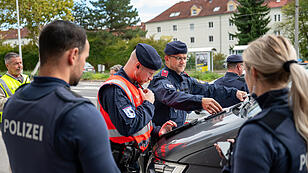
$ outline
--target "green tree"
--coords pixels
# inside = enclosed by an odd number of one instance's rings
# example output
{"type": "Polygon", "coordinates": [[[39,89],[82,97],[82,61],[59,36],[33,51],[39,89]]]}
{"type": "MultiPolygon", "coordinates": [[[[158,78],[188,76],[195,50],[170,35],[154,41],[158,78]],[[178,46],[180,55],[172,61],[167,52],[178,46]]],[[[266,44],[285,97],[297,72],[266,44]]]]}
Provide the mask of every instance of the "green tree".
{"type": "MultiPolygon", "coordinates": [[[[305,59],[303,60],[308,60],[308,5],[307,0],[299,0],[299,33],[298,37],[299,41],[299,47],[301,58],[305,59]]],[[[294,36],[295,26],[295,1],[293,1],[288,4],[282,8],[282,12],[285,18],[282,23],[278,25],[278,29],[282,30],[284,34],[286,34],[289,39],[294,43],[294,39],[295,35],[294,36]]]]}
{"type": "Polygon", "coordinates": [[[239,39],[238,45],[246,45],[250,42],[258,38],[266,33],[271,28],[267,27],[267,26],[270,21],[270,17],[268,15],[270,11],[270,9],[264,4],[264,0],[238,0],[239,4],[237,8],[237,12],[232,14],[231,20],[236,26],[238,31],[234,34],[231,34],[235,37],[239,39]]]}
{"type": "Polygon", "coordinates": [[[214,70],[219,70],[224,69],[224,66],[223,65],[227,56],[225,54],[221,53],[216,53],[218,54],[215,54],[213,58],[214,58],[213,61],[214,66],[214,70]]]}
{"type": "Polygon", "coordinates": [[[89,30],[94,30],[95,28],[95,20],[94,15],[90,12],[92,12],[92,9],[89,7],[88,6],[87,1],[80,1],[82,2],[75,1],[74,4],[73,12],[72,13],[74,18],[74,22],[83,27],[84,29],[89,30]]]}
{"type": "Polygon", "coordinates": [[[100,0],[96,1],[92,1],[91,3],[94,7],[95,8],[91,11],[95,16],[96,21],[98,21],[96,25],[98,29],[103,29],[105,28],[112,32],[119,34],[121,34],[130,26],[136,25],[140,20],[138,16],[138,14],[137,9],[130,5],[130,0],[100,0]]]}
{"type": "MultiPolygon", "coordinates": [[[[37,42],[39,33],[43,26],[52,21],[56,19],[73,20],[71,12],[73,7],[73,0],[19,0],[19,6],[20,22],[22,27],[26,27],[30,31],[29,36],[35,44],[37,42]]],[[[5,28],[10,28],[15,26],[16,28],[17,21],[16,4],[16,0],[0,0],[0,27],[5,28]]]]}

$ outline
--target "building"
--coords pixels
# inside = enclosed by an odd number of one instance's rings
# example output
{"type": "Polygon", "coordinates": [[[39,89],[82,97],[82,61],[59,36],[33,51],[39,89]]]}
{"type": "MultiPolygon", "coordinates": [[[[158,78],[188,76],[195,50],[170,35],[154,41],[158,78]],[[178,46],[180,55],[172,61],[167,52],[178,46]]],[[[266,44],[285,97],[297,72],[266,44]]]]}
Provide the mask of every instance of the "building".
{"type": "MultiPolygon", "coordinates": [[[[1,31],[0,32],[0,38],[2,42],[3,40],[2,44],[6,44],[11,46],[12,47],[18,46],[18,31],[16,28],[15,30],[1,31]]],[[[29,30],[25,28],[24,28],[20,30],[21,36],[21,41],[22,45],[26,45],[32,40],[26,37],[30,36],[29,35],[29,30]]]]}
{"type": "MultiPolygon", "coordinates": [[[[179,40],[185,42],[189,48],[195,48],[214,47],[217,51],[227,55],[233,53],[232,47],[234,47],[237,43],[237,39],[233,37],[230,33],[234,33],[237,31],[235,25],[230,20],[232,13],[236,11],[238,3],[236,0],[192,0],[188,1],[177,3],[168,9],[146,23],[147,34],[147,38],[152,37],[155,39],[164,39],[179,40]]],[[[271,21],[268,26],[272,29],[267,33],[277,34],[275,35],[281,34],[279,30],[275,29],[277,24],[283,20],[281,8],[291,0],[267,0],[266,2],[270,8],[270,14],[271,21]]]]}

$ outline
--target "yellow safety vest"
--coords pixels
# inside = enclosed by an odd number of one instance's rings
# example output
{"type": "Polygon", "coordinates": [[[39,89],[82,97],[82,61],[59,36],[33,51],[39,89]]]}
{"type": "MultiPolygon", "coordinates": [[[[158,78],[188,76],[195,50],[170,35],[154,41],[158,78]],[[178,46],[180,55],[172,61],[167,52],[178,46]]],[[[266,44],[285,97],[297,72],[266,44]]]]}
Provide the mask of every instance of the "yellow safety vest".
{"type": "MultiPolygon", "coordinates": [[[[21,82],[17,80],[13,77],[7,74],[4,74],[0,79],[0,86],[4,92],[6,97],[7,98],[8,98],[14,94],[17,88],[24,84],[29,83],[30,83],[30,79],[28,75],[20,74],[23,76],[23,80],[22,84],[21,82]]],[[[0,124],[2,121],[2,112],[0,112],[0,124]]]]}

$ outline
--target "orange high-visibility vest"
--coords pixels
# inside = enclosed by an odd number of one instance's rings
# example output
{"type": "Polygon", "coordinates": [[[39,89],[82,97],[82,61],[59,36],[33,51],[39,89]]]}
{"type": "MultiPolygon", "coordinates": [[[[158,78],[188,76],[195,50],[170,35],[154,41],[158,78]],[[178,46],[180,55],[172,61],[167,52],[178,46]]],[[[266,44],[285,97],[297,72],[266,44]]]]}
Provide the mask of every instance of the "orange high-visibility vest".
{"type": "MultiPolygon", "coordinates": [[[[151,120],[147,125],[137,132],[131,136],[126,137],[120,134],[112,122],[110,118],[108,113],[103,109],[102,105],[98,99],[100,110],[106,122],[109,134],[109,138],[112,142],[120,144],[124,144],[129,143],[135,141],[137,144],[139,149],[143,151],[147,149],[150,139],[150,134],[153,129],[152,122],[151,120]]],[[[130,100],[133,106],[133,108],[137,109],[137,107],[143,103],[142,97],[141,96],[137,88],[130,82],[121,76],[117,75],[113,75],[107,79],[103,84],[102,87],[106,86],[107,85],[116,85],[123,89],[130,100]]]]}

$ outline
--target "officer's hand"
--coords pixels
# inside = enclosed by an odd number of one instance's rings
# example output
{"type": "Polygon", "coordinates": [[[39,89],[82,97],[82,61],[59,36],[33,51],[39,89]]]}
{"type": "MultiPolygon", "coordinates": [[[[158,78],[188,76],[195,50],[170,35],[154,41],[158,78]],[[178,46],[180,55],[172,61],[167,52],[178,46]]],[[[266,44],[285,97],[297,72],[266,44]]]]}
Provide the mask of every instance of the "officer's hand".
{"type": "Polygon", "coordinates": [[[247,96],[247,92],[242,91],[238,90],[236,94],[236,96],[240,101],[244,101],[247,96]]]}
{"type": "Polygon", "coordinates": [[[202,98],[202,105],[203,109],[207,111],[211,114],[215,114],[223,110],[222,109],[222,108],[219,103],[214,100],[215,99],[209,98],[202,98]]]}
{"type": "Polygon", "coordinates": [[[168,121],[162,125],[161,129],[159,131],[159,136],[160,136],[172,130],[173,127],[177,127],[177,125],[174,121],[170,120],[168,121]]]}
{"type": "Polygon", "coordinates": [[[143,89],[143,90],[140,88],[138,88],[139,91],[141,95],[143,100],[146,100],[153,104],[155,100],[154,93],[149,89],[143,89]]]}

